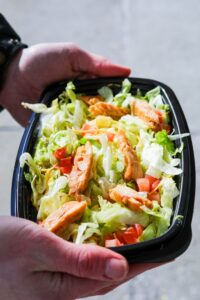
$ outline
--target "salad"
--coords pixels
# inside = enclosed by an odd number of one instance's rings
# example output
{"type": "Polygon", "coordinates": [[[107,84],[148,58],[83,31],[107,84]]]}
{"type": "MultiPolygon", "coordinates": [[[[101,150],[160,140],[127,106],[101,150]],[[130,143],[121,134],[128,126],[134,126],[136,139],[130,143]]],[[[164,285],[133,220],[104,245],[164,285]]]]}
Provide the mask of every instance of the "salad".
{"type": "Polygon", "coordinates": [[[174,135],[170,123],[169,106],[164,103],[159,86],[143,94],[138,90],[133,95],[131,82],[126,78],[122,83],[120,92],[114,94],[113,90],[108,86],[103,86],[93,95],[87,95],[76,93],[76,88],[72,82],[68,83],[65,89],[52,103],[49,107],[42,103],[35,104],[23,103],[24,107],[41,114],[38,137],[32,155],[28,153],[23,153],[20,158],[20,165],[24,170],[25,179],[30,183],[32,194],[32,203],[37,211],[37,223],[66,240],[78,244],[87,243],[110,247],[132,244],[152,239],[161,236],[168,230],[173,212],[173,202],[179,193],[173,177],[182,173],[179,155],[184,147],[175,148],[174,140],[187,135],[174,135]]]}

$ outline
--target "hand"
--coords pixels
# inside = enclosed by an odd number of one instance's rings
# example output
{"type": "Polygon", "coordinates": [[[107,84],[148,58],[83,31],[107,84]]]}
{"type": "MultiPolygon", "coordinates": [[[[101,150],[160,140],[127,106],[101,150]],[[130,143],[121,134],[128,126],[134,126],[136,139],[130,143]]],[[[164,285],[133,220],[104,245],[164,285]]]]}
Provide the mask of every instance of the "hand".
{"type": "Polygon", "coordinates": [[[17,299],[22,300],[41,300],[45,299],[52,300],[71,300],[77,298],[106,293],[123,282],[149,269],[157,266],[159,264],[131,265],[130,271],[126,261],[122,256],[108,249],[102,247],[89,245],[77,245],[65,241],[36,224],[26,220],[12,217],[0,217],[0,284],[1,298],[6,299],[13,300],[17,299]]]}
{"type": "Polygon", "coordinates": [[[38,102],[44,89],[50,84],[56,82],[66,79],[81,78],[90,78],[102,76],[120,76],[127,77],[130,73],[130,69],[128,68],[113,64],[106,59],[102,57],[92,54],[86,52],[74,44],[64,43],[56,43],[52,44],[39,44],[23,50],[15,57],[8,69],[6,75],[6,80],[3,88],[0,94],[0,99],[1,105],[5,107],[21,125],[25,126],[27,124],[30,113],[21,106],[21,102],[38,102]]]}

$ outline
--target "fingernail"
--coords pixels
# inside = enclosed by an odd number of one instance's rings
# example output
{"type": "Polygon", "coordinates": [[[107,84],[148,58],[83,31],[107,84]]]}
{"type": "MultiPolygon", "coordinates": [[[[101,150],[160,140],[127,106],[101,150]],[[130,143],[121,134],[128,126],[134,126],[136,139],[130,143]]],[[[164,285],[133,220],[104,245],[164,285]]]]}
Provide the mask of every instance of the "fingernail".
{"type": "Polygon", "coordinates": [[[128,271],[127,269],[127,265],[125,261],[118,259],[111,259],[107,261],[105,271],[105,275],[110,279],[119,280],[124,278],[128,271]]]}

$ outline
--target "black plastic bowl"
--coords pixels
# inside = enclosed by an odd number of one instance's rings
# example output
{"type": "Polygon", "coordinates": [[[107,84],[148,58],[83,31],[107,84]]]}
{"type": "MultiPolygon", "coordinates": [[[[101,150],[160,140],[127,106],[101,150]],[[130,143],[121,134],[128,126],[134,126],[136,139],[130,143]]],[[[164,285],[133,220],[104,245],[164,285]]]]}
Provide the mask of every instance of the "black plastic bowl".
{"type": "MultiPolygon", "coordinates": [[[[181,167],[183,170],[183,174],[176,177],[176,182],[181,194],[175,199],[174,207],[174,211],[170,227],[167,232],[160,237],[147,241],[136,244],[110,248],[123,255],[130,263],[137,262],[162,262],[172,260],[184,252],[188,247],[192,238],[191,225],[194,204],[195,188],[195,167],[193,149],[191,139],[192,138],[188,137],[184,139],[184,149],[181,158],[181,167]]],[[[13,176],[11,200],[11,215],[20,217],[34,221],[36,221],[36,212],[31,203],[31,191],[29,183],[25,179],[24,174],[24,170],[20,168],[19,163],[20,155],[24,152],[28,152],[33,153],[35,143],[37,138],[39,127],[39,114],[33,113],[31,118],[22,138],[18,152],[13,176]]],[[[180,105],[174,93],[169,87],[162,83],[157,81],[147,79],[129,78],[132,83],[132,92],[135,92],[139,88],[143,94],[157,86],[160,86],[162,95],[166,104],[170,105],[172,125],[176,134],[189,132],[188,126],[184,115],[180,105]]],[[[75,82],[77,92],[94,95],[100,87],[109,84],[115,92],[119,91],[123,78],[102,78],[98,79],[79,81],[75,82]]],[[[50,87],[45,91],[42,102],[48,105],[64,90],[67,82],[61,82],[50,87]]],[[[178,147],[181,142],[179,139],[176,143],[178,147]]]]}

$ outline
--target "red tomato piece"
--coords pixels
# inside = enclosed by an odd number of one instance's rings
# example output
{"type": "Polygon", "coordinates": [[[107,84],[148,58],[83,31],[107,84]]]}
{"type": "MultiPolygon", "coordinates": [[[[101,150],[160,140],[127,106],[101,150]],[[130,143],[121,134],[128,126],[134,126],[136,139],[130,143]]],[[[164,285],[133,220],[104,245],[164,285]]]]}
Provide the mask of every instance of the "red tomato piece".
{"type": "Polygon", "coordinates": [[[148,199],[150,200],[154,200],[160,202],[160,196],[159,192],[155,192],[157,191],[150,193],[149,192],[148,199]]]}
{"type": "Polygon", "coordinates": [[[168,134],[171,132],[171,126],[168,124],[162,124],[161,129],[161,130],[164,129],[166,130],[168,134]]]}
{"type": "Polygon", "coordinates": [[[73,165],[73,158],[70,156],[68,156],[68,157],[60,159],[59,166],[61,167],[65,167],[69,165],[73,165]]]}
{"type": "Polygon", "coordinates": [[[71,172],[69,168],[67,167],[59,167],[60,171],[61,171],[62,175],[65,174],[69,174],[71,172]]]}
{"type": "Polygon", "coordinates": [[[122,244],[126,244],[125,240],[124,239],[124,231],[119,231],[113,234],[115,238],[117,238],[122,244]]]}
{"type": "Polygon", "coordinates": [[[162,123],[163,121],[163,115],[161,111],[160,110],[156,110],[156,114],[157,114],[159,118],[159,122],[162,123]]]}
{"type": "Polygon", "coordinates": [[[150,192],[150,188],[151,188],[149,179],[147,178],[139,178],[135,180],[137,181],[136,182],[138,187],[139,192],[150,192]]]}
{"type": "Polygon", "coordinates": [[[142,225],[138,224],[135,224],[135,228],[137,232],[138,237],[140,237],[143,232],[144,229],[143,229],[142,225]]]}
{"type": "Polygon", "coordinates": [[[68,174],[72,171],[73,165],[73,159],[70,155],[69,157],[63,158],[59,161],[59,167],[63,175],[64,174],[68,174]]]}
{"type": "Polygon", "coordinates": [[[107,234],[104,236],[104,240],[110,240],[114,239],[114,235],[112,234],[107,234]]]}
{"type": "Polygon", "coordinates": [[[53,153],[56,158],[59,159],[65,158],[66,154],[66,147],[63,147],[58,149],[53,153]]]}
{"type": "Polygon", "coordinates": [[[114,140],[115,134],[114,134],[110,132],[106,132],[106,133],[108,140],[108,141],[112,142],[114,140]]]}
{"type": "Polygon", "coordinates": [[[125,244],[129,244],[136,243],[138,238],[138,236],[136,228],[133,226],[129,227],[123,234],[123,238],[125,242],[125,244]]]}
{"type": "Polygon", "coordinates": [[[149,180],[150,184],[150,190],[152,185],[152,184],[158,179],[150,175],[146,174],[145,177],[146,178],[149,180]]]}
{"type": "Polygon", "coordinates": [[[138,238],[134,236],[131,232],[125,232],[124,235],[125,244],[132,244],[137,243],[138,239],[138,238]]]}
{"type": "Polygon", "coordinates": [[[157,180],[153,182],[151,188],[152,191],[156,191],[157,188],[160,183],[160,180],[157,180]]]}

